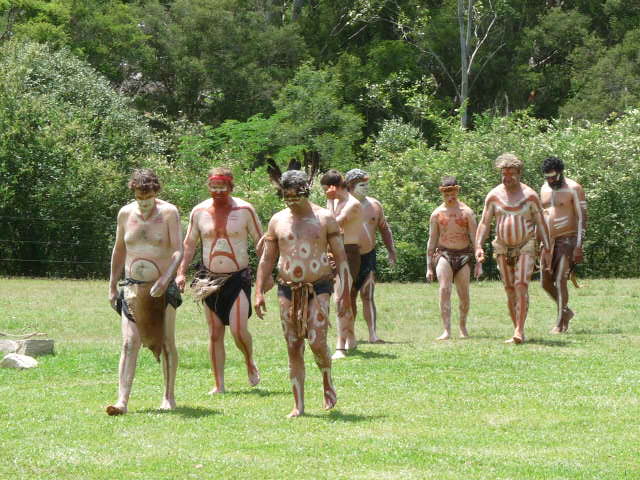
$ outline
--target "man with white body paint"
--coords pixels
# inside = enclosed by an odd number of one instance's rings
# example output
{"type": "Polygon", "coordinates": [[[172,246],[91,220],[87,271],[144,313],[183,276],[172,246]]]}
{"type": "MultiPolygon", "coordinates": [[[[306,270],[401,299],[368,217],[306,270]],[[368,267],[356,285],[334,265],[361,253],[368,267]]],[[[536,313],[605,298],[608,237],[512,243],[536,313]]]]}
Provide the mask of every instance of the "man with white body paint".
{"type": "Polygon", "coordinates": [[[278,295],[283,333],[287,344],[289,363],[289,372],[294,398],[294,406],[288,417],[298,417],[304,413],[304,392],[305,370],[304,359],[305,339],[307,339],[318,367],[322,373],[323,384],[324,408],[329,410],[335,406],[337,399],[331,376],[331,358],[327,342],[330,298],[333,288],[333,275],[327,252],[327,246],[334,257],[340,282],[338,307],[341,313],[349,309],[351,280],[338,224],[329,211],[308,201],[309,187],[307,174],[299,170],[289,170],[281,176],[281,191],[287,208],[277,213],[271,218],[264,240],[264,250],[259,264],[256,283],[255,306],[257,315],[262,318],[266,310],[264,293],[267,289],[271,273],[278,258],[278,295]]]}
{"type": "MultiPolygon", "coordinates": [[[[430,217],[430,225],[426,259],[426,279],[429,283],[437,277],[439,284],[439,302],[444,331],[436,340],[448,340],[451,335],[451,299],[452,283],[455,283],[459,301],[459,332],[460,338],[469,338],[466,324],[470,305],[469,287],[470,279],[470,263],[474,256],[473,245],[476,233],[477,225],[473,211],[465,204],[457,199],[460,188],[455,177],[445,175],[439,188],[443,198],[443,203],[434,210],[430,217]]],[[[478,262],[475,269],[475,277],[478,278],[482,273],[482,264],[478,262]]]]}
{"type": "Polygon", "coordinates": [[[109,303],[120,314],[123,343],[119,366],[119,391],[117,403],[106,408],[108,415],[126,414],[135,371],[139,349],[142,344],[149,347],[161,362],[165,387],[164,394],[160,408],[168,410],[176,407],[174,389],[178,358],[175,342],[175,322],[176,310],[182,301],[178,290],[173,280],[176,269],[182,257],[182,243],[180,222],[177,207],[156,197],[161,186],[154,172],[148,169],[141,169],[133,172],[129,185],[135,196],[135,201],[121,208],[118,214],[115,244],[112,252],[109,291],[109,303]],[[124,269],[126,280],[118,286],[118,281],[124,269]]]}
{"type": "Polygon", "coordinates": [[[248,328],[248,319],[251,315],[251,276],[249,268],[248,239],[250,235],[255,245],[262,235],[262,227],[252,204],[231,195],[234,185],[231,169],[224,167],[216,167],[209,172],[207,185],[212,198],[201,202],[192,210],[184,245],[184,258],[179,267],[176,282],[183,292],[185,285],[185,274],[194,255],[198,241],[202,241],[202,263],[191,285],[195,297],[203,301],[209,332],[209,355],[216,386],[208,394],[225,393],[224,366],[226,357],[224,344],[225,326],[229,325],[236,346],[243,354],[247,370],[249,385],[256,386],[260,380],[259,372],[253,359],[252,338],[248,328]]]}
{"type": "MultiPolygon", "coordinates": [[[[396,252],[391,229],[388,224],[381,204],[378,200],[367,195],[369,187],[369,175],[361,169],[352,169],[345,174],[345,180],[349,192],[361,202],[364,220],[359,239],[360,267],[359,274],[354,280],[354,287],[360,294],[363,307],[363,314],[369,330],[369,342],[374,343],[385,343],[377,335],[377,313],[374,296],[376,264],[376,232],[379,231],[388,253],[389,262],[393,267],[396,263],[396,252]]],[[[353,316],[355,320],[356,312],[354,302],[353,316]]]]}
{"type": "Polygon", "coordinates": [[[570,274],[575,265],[583,261],[583,244],[587,221],[587,206],[584,192],[581,185],[563,175],[564,163],[558,157],[549,157],[543,162],[542,171],[546,181],[541,188],[540,195],[546,221],[549,229],[552,255],[550,269],[543,270],[541,277],[541,284],[545,291],[553,298],[557,306],[556,324],[550,333],[562,333],[568,330],[569,322],[575,314],[568,306],[568,296],[567,281],[570,274]]]}
{"type": "Polygon", "coordinates": [[[542,206],[539,198],[535,191],[520,181],[523,166],[523,162],[512,153],[505,153],[497,157],[495,165],[501,172],[502,183],[490,191],[486,198],[481,221],[477,229],[475,240],[475,254],[477,262],[485,262],[485,256],[482,246],[489,233],[492,220],[496,218],[496,235],[492,244],[508,300],[508,309],[514,328],[514,335],[505,342],[519,344],[525,341],[524,327],[528,311],[528,289],[536,257],[536,226],[543,245],[543,265],[550,265],[550,246],[548,230],[542,214],[542,206]]]}
{"type": "MultiPolygon", "coordinates": [[[[333,359],[345,358],[347,350],[355,349],[357,345],[354,325],[355,319],[357,292],[354,283],[359,274],[361,260],[359,243],[364,219],[362,206],[359,200],[350,194],[342,176],[338,171],[331,169],[323,175],[320,182],[327,199],[327,208],[334,216],[338,224],[343,237],[344,248],[352,282],[349,287],[351,298],[351,308],[342,313],[338,312],[337,339],[336,350],[333,355],[333,359]]],[[[340,283],[341,277],[337,278],[336,290],[343,290],[340,283]]]]}

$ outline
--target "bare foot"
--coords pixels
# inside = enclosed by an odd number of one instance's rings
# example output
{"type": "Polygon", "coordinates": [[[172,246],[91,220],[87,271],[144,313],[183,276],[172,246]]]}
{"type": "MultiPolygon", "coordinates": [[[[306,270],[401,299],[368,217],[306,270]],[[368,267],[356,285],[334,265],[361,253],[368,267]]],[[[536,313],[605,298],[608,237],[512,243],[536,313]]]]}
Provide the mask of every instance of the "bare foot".
{"type": "Polygon", "coordinates": [[[567,332],[569,327],[569,323],[572,318],[573,318],[575,314],[574,313],[570,308],[566,307],[565,308],[562,317],[561,321],[562,323],[562,330],[563,332],[567,332]]]}
{"type": "Polygon", "coordinates": [[[160,406],[160,410],[172,410],[176,408],[176,403],[174,399],[168,399],[164,398],[160,406]]]}
{"type": "Polygon", "coordinates": [[[327,388],[329,389],[325,388],[324,392],[324,396],[323,407],[325,410],[329,410],[335,407],[337,400],[337,396],[335,391],[332,387],[327,388]]]}
{"type": "Polygon", "coordinates": [[[376,335],[378,334],[373,334],[375,335],[370,335],[369,339],[369,343],[376,344],[382,344],[387,343],[376,335]]]}
{"type": "Polygon", "coordinates": [[[296,407],[294,407],[292,411],[287,415],[287,418],[295,418],[304,415],[304,413],[303,409],[300,409],[300,410],[296,407]]]}
{"type": "Polygon", "coordinates": [[[447,331],[446,331],[438,337],[435,339],[440,341],[442,340],[446,340],[450,339],[450,333],[447,331]]]}
{"type": "Polygon", "coordinates": [[[248,381],[250,386],[253,387],[257,386],[260,382],[261,378],[258,370],[254,363],[253,365],[248,368],[248,381]]]}
{"type": "Polygon", "coordinates": [[[219,387],[215,387],[207,393],[209,394],[207,395],[212,395],[221,394],[225,393],[224,387],[218,388],[219,387]]]}
{"type": "Polygon", "coordinates": [[[460,326],[459,332],[459,336],[461,339],[465,339],[469,338],[469,335],[467,330],[465,326],[460,326]]]}
{"type": "Polygon", "coordinates": [[[562,327],[556,326],[552,328],[549,333],[554,334],[559,334],[563,332],[562,327]]]}
{"type": "Polygon", "coordinates": [[[503,343],[512,344],[521,344],[525,342],[525,338],[524,335],[520,336],[518,334],[514,334],[514,336],[504,341],[506,342],[503,343]]]}
{"type": "Polygon", "coordinates": [[[106,413],[110,416],[114,416],[123,415],[127,413],[127,407],[123,406],[109,405],[111,406],[106,407],[106,413]]]}
{"type": "Polygon", "coordinates": [[[346,352],[346,350],[342,349],[336,349],[336,350],[332,356],[332,360],[335,360],[345,358],[347,357],[346,352]]]}

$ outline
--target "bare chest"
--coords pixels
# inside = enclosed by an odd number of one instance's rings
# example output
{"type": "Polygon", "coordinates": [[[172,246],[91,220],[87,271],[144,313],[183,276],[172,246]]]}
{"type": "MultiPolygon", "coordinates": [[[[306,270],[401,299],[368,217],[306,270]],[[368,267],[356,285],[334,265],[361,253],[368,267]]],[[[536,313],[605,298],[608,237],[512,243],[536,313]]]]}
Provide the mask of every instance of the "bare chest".
{"type": "Polygon", "coordinates": [[[469,225],[469,221],[467,217],[463,212],[459,211],[447,212],[449,211],[443,211],[437,214],[437,219],[439,230],[443,233],[455,233],[468,231],[469,225]]]}
{"type": "Polygon", "coordinates": [[[206,239],[213,240],[221,238],[241,238],[246,236],[247,228],[247,222],[245,212],[237,208],[216,208],[218,209],[210,208],[199,213],[199,227],[202,237],[206,239]]]}
{"type": "Polygon", "coordinates": [[[574,206],[574,195],[569,189],[562,189],[558,190],[544,191],[541,197],[543,208],[551,213],[557,212],[562,213],[573,210],[574,206]]]}
{"type": "Polygon", "coordinates": [[[128,248],[144,245],[158,246],[160,247],[165,246],[168,242],[168,229],[163,216],[159,213],[149,219],[145,220],[134,214],[129,217],[126,224],[124,240],[128,248]]]}

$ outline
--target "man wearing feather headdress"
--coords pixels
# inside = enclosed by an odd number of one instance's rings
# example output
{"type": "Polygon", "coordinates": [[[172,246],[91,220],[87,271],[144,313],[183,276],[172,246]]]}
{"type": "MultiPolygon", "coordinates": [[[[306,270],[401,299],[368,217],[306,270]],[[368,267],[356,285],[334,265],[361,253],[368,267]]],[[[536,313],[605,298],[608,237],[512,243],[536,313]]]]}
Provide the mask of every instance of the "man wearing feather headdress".
{"type": "Polygon", "coordinates": [[[256,244],[262,235],[262,227],[254,208],[250,203],[231,195],[234,186],[232,170],[224,167],[215,167],[208,173],[207,184],[211,198],[200,203],[192,210],[184,243],[184,257],[179,267],[176,282],[182,291],[185,286],[185,274],[194,255],[198,241],[202,242],[202,261],[191,285],[194,296],[203,302],[209,331],[209,355],[216,385],[209,394],[225,393],[224,377],[225,351],[224,344],[225,326],[229,325],[235,344],[244,356],[249,384],[254,387],[260,380],[259,372],[253,359],[252,338],[248,328],[248,319],[251,315],[251,274],[249,269],[248,236],[256,244]]]}
{"type": "MultiPolygon", "coordinates": [[[[349,288],[351,281],[341,236],[336,220],[329,211],[309,201],[310,184],[317,166],[317,154],[312,155],[311,176],[300,170],[290,170],[281,175],[278,167],[272,162],[268,172],[282,197],[287,208],[277,213],[271,218],[264,240],[264,250],[257,272],[255,303],[256,313],[262,318],[266,310],[264,296],[273,269],[278,258],[278,295],[283,332],[287,345],[289,361],[289,372],[294,399],[294,406],[288,417],[293,418],[304,414],[304,386],[305,376],[304,353],[306,338],[314,355],[316,363],[322,374],[323,384],[323,404],[325,409],[332,409],[338,401],[331,377],[331,358],[327,342],[330,297],[333,290],[333,275],[327,250],[331,251],[335,260],[341,287],[338,306],[341,313],[349,309],[350,301],[349,288]]],[[[300,168],[299,164],[294,163],[289,166],[300,168]]]]}
{"type": "Polygon", "coordinates": [[[542,263],[548,267],[550,254],[549,250],[550,246],[548,228],[542,216],[542,205],[536,192],[528,186],[520,182],[522,173],[523,163],[517,156],[511,153],[505,153],[497,157],[495,165],[501,172],[502,183],[490,191],[486,197],[481,221],[477,229],[475,239],[475,257],[478,262],[485,262],[483,244],[489,233],[492,220],[496,219],[496,234],[492,244],[507,297],[509,313],[514,327],[514,335],[505,342],[519,344],[525,341],[524,327],[528,311],[528,289],[536,257],[536,229],[543,243],[542,263]]]}
{"type": "Polygon", "coordinates": [[[119,366],[119,393],[117,402],[106,409],[109,415],[126,414],[139,351],[141,345],[147,346],[161,363],[164,377],[165,389],[160,409],[175,409],[174,387],[178,358],[175,343],[175,322],[176,310],[182,301],[177,286],[172,280],[182,257],[182,244],[180,222],[177,207],[156,197],[161,186],[154,172],[148,169],[133,171],[129,186],[135,195],[135,201],[121,208],[117,218],[116,238],[112,253],[109,292],[109,300],[112,306],[121,316],[123,343],[119,366]],[[117,284],[124,269],[125,280],[117,284]]]}

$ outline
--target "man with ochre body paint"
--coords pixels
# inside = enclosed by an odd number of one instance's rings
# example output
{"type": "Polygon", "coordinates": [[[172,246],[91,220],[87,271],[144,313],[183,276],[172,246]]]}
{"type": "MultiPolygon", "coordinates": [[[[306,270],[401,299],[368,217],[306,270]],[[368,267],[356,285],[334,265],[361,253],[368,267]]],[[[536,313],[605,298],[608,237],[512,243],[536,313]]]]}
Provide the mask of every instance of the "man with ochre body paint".
{"type": "Polygon", "coordinates": [[[253,206],[247,202],[231,195],[234,186],[232,171],[224,167],[216,167],[209,172],[207,183],[211,198],[200,203],[192,210],[184,244],[184,257],[175,280],[182,291],[185,286],[185,276],[188,266],[193,258],[198,241],[202,241],[202,261],[191,286],[195,297],[203,301],[209,332],[209,354],[216,385],[209,394],[225,393],[224,376],[225,352],[224,345],[225,326],[229,325],[235,344],[243,355],[247,370],[249,385],[254,386],[260,382],[260,376],[253,357],[252,338],[248,329],[248,319],[251,314],[251,274],[249,270],[248,237],[252,238],[255,245],[262,235],[262,227],[253,206]]]}

